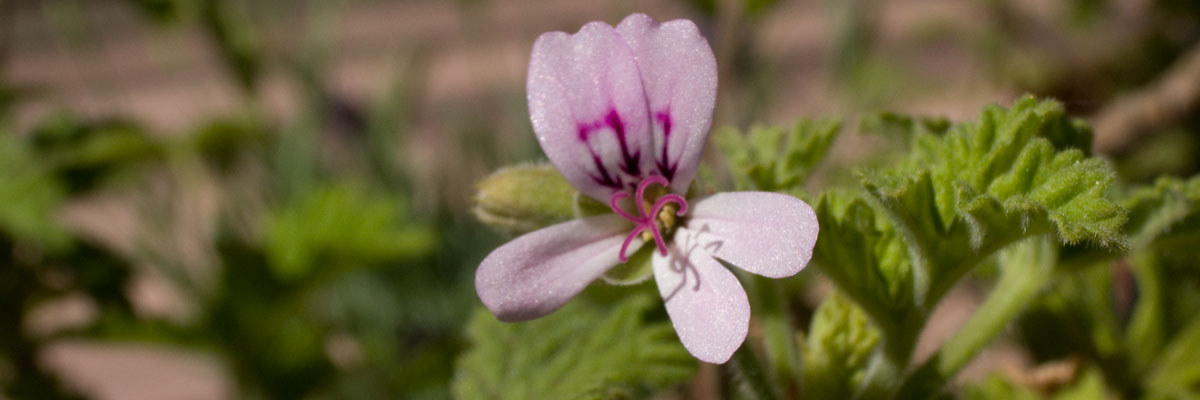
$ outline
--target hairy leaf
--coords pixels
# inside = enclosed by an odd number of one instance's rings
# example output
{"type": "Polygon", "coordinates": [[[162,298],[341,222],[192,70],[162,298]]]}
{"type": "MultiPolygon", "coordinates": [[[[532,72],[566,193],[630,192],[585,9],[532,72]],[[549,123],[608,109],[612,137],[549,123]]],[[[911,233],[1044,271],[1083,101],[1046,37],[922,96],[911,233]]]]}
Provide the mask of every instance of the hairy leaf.
{"type": "Polygon", "coordinates": [[[864,199],[851,193],[833,190],[825,192],[814,208],[822,228],[812,258],[816,265],[847,295],[862,307],[886,333],[897,328],[910,312],[912,301],[911,282],[911,267],[903,242],[887,220],[876,212],[864,199]]]}
{"type": "Polygon", "coordinates": [[[747,136],[732,128],[724,128],[716,133],[715,142],[729,161],[740,189],[754,189],[770,191],[784,191],[801,185],[814,170],[830,149],[842,124],[839,120],[831,119],[815,120],[801,119],[788,131],[781,127],[753,127],[747,136]]]}
{"type": "Polygon", "coordinates": [[[618,303],[609,307],[581,297],[549,316],[533,321],[515,324],[499,322],[487,309],[478,309],[467,326],[467,336],[472,347],[459,358],[452,393],[457,399],[519,399],[542,398],[566,399],[607,397],[615,392],[633,392],[670,386],[689,378],[695,371],[695,362],[678,341],[669,322],[647,322],[646,315],[658,299],[644,291],[627,295],[618,303]]]}
{"type": "Polygon", "coordinates": [[[805,397],[819,399],[841,399],[850,398],[863,378],[867,362],[879,339],[879,332],[869,325],[865,314],[859,308],[836,293],[823,301],[814,315],[804,351],[804,385],[803,390],[805,397]]]}
{"type": "Polygon", "coordinates": [[[1069,243],[1085,241],[1104,246],[1121,246],[1123,242],[1120,229],[1126,218],[1126,210],[1104,196],[1115,175],[1109,166],[1100,159],[1086,157],[1084,152],[1076,147],[1085,144],[1090,133],[1085,127],[1066,118],[1059,103],[1026,97],[1019,100],[1009,109],[991,107],[985,110],[979,121],[955,125],[943,135],[916,134],[911,155],[897,167],[879,171],[866,171],[860,175],[870,198],[885,210],[908,247],[914,266],[914,296],[919,307],[930,308],[959,278],[991,253],[1019,239],[1042,232],[1054,232],[1061,241],[1069,243]]]}

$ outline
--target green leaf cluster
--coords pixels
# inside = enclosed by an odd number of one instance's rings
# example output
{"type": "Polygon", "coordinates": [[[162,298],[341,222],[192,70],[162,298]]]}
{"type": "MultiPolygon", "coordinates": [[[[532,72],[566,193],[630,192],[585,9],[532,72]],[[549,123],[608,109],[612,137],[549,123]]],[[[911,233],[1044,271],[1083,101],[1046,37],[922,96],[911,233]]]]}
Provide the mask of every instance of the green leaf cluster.
{"type": "Polygon", "coordinates": [[[802,119],[789,129],[775,126],[760,126],[752,128],[746,135],[736,129],[726,127],[714,133],[714,141],[728,160],[739,190],[752,189],[770,191],[785,191],[799,186],[811,175],[832,146],[834,139],[842,126],[839,119],[824,119],[818,120],[802,119]]]}
{"type": "Polygon", "coordinates": [[[1076,246],[1066,247],[1060,263],[1074,267],[1060,275],[1050,289],[1021,320],[1022,333],[1034,355],[1040,359],[1061,358],[1067,353],[1083,355],[1100,367],[1105,379],[1125,397],[1184,398],[1198,396],[1196,386],[1200,381],[1200,370],[1195,367],[1200,351],[1197,318],[1200,314],[1200,259],[1193,250],[1200,232],[1200,178],[1185,180],[1163,177],[1152,185],[1131,190],[1124,200],[1131,219],[1123,228],[1130,242],[1128,252],[1093,250],[1076,246]]]}
{"type": "MultiPolygon", "coordinates": [[[[1067,117],[1060,103],[1039,100],[1026,96],[1007,108],[987,107],[977,121],[948,125],[887,115],[868,120],[866,129],[895,131],[892,135],[910,140],[908,155],[890,167],[858,171],[861,191],[826,191],[815,207],[822,230],[813,259],[826,275],[866,312],[883,333],[879,362],[871,366],[865,394],[886,394],[905,374],[916,338],[939,301],[964,276],[1002,250],[1026,238],[1049,234],[1053,243],[1085,243],[1093,248],[1121,249],[1126,243],[1121,229],[1127,217],[1126,209],[1108,197],[1115,175],[1109,164],[1082,151],[1091,141],[1088,127],[1067,117]]],[[[993,295],[1008,298],[996,301],[998,321],[979,321],[990,334],[963,340],[943,356],[950,360],[933,379],[927,374],[940,368],[930,364],[906,386],[906,394],[929,396],[999,330],[990,328],[1018,314],[1032,289],[1036,293],[1036,280],[1025,280],[993,295]],[[1024,291],[1026,295],[1011,297],[1009,291],[1024,291]]]]}
{"type": "Polygon", "coordinates": [[[537,320],[516,324],[501,323],[488,310],[480,308],[475,312],[467,326],[467,338],[473,345],[458,359],[456,376],[452,386],[452,394],[459,399],[516,399],[539,398],[573,399],[644,396],[649,390],[666,388],[688,379],[695,371],[696,363],[678,341],[670,323],[648,317],[661,300],[646,290],[627,294],[617,303],[594,301],[582,296],[555,313],[537,320]]]}
{"type": "Polygon", "coordinates": [[[283,207],[267,217],[265,232],[265,251],[272,270],[280,278],[286,280],[308,276],[317,267],[336,268],[338,263],[354,265],[373,265],[415,259],[430,253],[437,240],[429,227],[409,223],[401,212],[404,208],[401,199],[384,196],[369,196],[361,188],[351,185],[334,185],[313,190],[294,204],[283,207]]]}
{"type": "Polygon", "coordinates": [[[803,351],[804,363],[804,392],[806,396],[823,399],[851,398],[865,377],[865,367],[869,358],[879,341],[879,333],[869,322],[866,314],[852,302],[835,293],[824,300],[817,309],[811,324],[803,351]]]}

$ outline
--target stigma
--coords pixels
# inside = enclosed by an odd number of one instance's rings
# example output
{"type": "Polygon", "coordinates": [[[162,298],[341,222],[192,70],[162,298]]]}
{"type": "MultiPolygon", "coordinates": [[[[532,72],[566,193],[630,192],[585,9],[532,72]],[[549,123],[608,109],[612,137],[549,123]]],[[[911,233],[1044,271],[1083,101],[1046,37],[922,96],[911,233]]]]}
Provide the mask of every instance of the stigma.
{"type": "Polygon", "coordinates": [[[635,224],[635,226],[623,243],[619,255],[620,262],[628,261],[627,251],[634,238],[640,237],[646,241],[653,240],[661,255],[668,255],[663,235],[673,230],[678,221],[677,217],[685,215],[688,208],[686,200],[681,195],[665,192],[668,182],[663,176],[653,175],[641,181],[637,186],[634,204],[638,215],[632,215],[620,207],[619,201],[631,195],[624,191],[614,193],[610,199],[610,206],[614,212],[635,224]],[[651,197],[647,198],[647,188],[654,184],[658,185],[660,189],[650,193],[651,197]]]}

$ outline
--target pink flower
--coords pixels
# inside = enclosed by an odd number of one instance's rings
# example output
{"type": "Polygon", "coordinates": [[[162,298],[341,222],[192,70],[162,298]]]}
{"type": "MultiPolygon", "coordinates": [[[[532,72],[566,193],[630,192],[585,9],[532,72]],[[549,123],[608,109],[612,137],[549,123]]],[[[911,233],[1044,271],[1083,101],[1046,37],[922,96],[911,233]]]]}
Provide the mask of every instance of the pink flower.
{"type": "Polygon", "coordinates": [[[684,346],[698,359],[714,363],[725,363],[746,338],[750,312],[747,295],[734,275],[717,260],[772,279],[794,275],[808,263],[819,231],[815,214],[805,202],[787,195],[763,192],[721,193],[689,202],[683,197],[698,168],[711,121],[717,86],[716,62],[708,43],[691,21],[676,20],[660,24],[643,14],[632,14],[615,28],[599,21],[586,24],[575,35],[555,31],[541,35],[534,44],[527,82],[528,100],[533,126],[543,150],[562,175],[581,193],[610,205],[615,213],[572,220],[523,235],[496,249],[483,260],[476,274],[476,290],[483,303],[501,320],[513,322],[534,319],[553,312],[643,244],[653,243],[652,270],[669,315],[684,346]]]}

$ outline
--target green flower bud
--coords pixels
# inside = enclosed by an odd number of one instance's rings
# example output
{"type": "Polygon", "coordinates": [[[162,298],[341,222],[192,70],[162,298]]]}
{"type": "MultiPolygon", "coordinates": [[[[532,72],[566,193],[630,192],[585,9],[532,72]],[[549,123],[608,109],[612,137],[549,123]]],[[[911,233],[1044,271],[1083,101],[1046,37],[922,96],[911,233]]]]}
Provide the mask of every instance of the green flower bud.
{"type": "Polygon", "coordinates": [[[513,234],[519,234],[575,218],[579,209],[576,191],[558,172],[551,164],[525,164],[500,169],[478,183],[476,189],[474,214],[480,221],[501,231],[513,234]]]}

